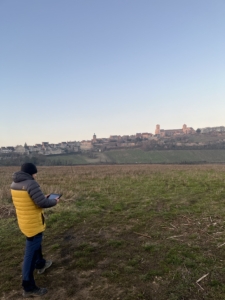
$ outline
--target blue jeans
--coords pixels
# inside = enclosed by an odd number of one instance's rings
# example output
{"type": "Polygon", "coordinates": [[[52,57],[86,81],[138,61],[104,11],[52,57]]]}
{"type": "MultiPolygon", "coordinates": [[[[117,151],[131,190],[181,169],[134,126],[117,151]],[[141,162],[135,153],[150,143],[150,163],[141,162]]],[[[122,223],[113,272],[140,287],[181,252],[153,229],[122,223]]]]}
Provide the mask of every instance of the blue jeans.
{"type": "Polygon", "coordinates": [[[22,270],[22,285],[25,291],[31,291],[37,288],[34,278],[33,273],[35,269],[40,269],[44,267],[46,262],[45,259],[43,259],[41,243],[42,243],[42,233],[40,233],[30,238],[26,237],[26,244],[24,260],[22,270]]]}

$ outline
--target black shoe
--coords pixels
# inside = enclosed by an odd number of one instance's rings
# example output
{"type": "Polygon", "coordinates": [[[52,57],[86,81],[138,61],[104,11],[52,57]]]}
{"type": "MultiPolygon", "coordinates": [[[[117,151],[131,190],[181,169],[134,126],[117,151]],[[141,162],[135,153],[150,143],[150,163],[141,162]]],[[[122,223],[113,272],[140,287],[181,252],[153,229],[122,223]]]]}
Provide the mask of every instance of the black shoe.
{"type": "Polygon", "coordinates": [[[28,292],[24,291],[23,293],[23,297],[27,298],[30,297],[39,297],[44,295],[49,291],[45,288],[37,288],[33,290],[28,292]]]}

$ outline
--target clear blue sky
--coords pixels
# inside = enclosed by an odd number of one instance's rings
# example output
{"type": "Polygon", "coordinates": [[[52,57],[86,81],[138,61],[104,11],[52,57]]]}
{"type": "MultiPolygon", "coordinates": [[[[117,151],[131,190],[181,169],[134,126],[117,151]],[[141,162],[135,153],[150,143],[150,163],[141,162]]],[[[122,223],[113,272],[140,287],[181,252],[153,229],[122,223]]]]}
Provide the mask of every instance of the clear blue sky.
{"type": "Polygon", "coordinates": [[[163,129],[181,128],[184,123],[194,128],[225,125],[225,0],[63,0],[0,0],[0,146],[13,146],[26,143],[30,145],[44,141],[54,142],[90,139],[95,132],[98,138],[112,135],[134,134],[138,132],[154,132],[156,124],[160,124],[163,129]]]}

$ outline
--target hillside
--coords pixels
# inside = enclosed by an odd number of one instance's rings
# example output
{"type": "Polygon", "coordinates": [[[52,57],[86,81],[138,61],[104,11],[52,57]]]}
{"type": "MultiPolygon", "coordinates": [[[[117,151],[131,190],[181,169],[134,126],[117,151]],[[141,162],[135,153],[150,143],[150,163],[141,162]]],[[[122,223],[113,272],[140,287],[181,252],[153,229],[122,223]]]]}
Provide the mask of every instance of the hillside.
{"type": "Polygon", "coordinates": [[[170,150],[162,151],[158,150],[154,151],[144,151],[140,149],[130,149],[128,150],[112,150],[106,153],[108,157],[112,162],[119,163],[201,163],[205,162],[206,163],[225,162],[225,150],[170,150]]]}
{"type": "Polygon", "coordinates": [[[65,165],[88,164],[123,164],[144,163],[151,164],[160,163],[164,164],[165,163],[175,164],[184,163],[225,163],[225,150],[161,150],[145,151],[141,149],[138,148],[134,149],[124,149],[112,150],[101,153],[96,153],[92,159],[88,154],[64,155],[56,157],[46,157],[45,165],[65,165]]]}
{"type": "Polygon", "coordinates": [[[171,164],[188,163],[225,163],[225,133],[217,133],[204,134],[198,134],[180,135],[168,137],[155,137],[134,143],[130,147],[128,142],[123,148],[120,143],[115,143],[108,148],[104,149],[99,143],[98,147],[94,144],[92,149],[87,151],[67,152],[63,154],[46,155],[40,154],[21,155],[10,153],[0,155],[0,165],[4,166],[15,165],[21,165],[23,162],[30,161],[38,165],[53,165],[57,166],[66,165],[106,164],[120,164],[143,163],[152,164],[159,163],[163,164],[167,163],[171,164]]]}

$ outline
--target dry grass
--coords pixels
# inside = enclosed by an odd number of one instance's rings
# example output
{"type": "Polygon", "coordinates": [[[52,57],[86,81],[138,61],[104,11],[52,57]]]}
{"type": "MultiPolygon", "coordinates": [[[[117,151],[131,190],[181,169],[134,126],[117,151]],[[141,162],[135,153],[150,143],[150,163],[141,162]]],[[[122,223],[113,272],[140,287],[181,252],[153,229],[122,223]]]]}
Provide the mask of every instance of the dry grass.
{"type": "MultiPolygon", "coordinates": [[[[221,300],[225,298],[225,251],[224,213],[225,183],[225,166],[214,165],[194,166],[131,165],[127,166],[90,166],[68,167],[40,167],[37,179],[45,193],[63,192],[62,202],[57,207],[46,210],[47,224],[43,246],[46,255],[54,260],[53,267],[42,276],[37,278],[38,285],[49,287],[50,292],[44,299],[94,299],[98,300],[119,299],[127,300],[138,299],[170,300],[213,299],[221,300]]],[[[24,239],[17,227],[14,217],[6,213],[1,221],[0,234],[1,238],[0,243],[2,253],[0,263],[0,285],[1,299],[20,299],[20,267],[23,255],[24,239]]],[[[0,168],[0,204],[3,209],[13,209],[8,188],[11,181],[10,175],[17,168],[0,168]]]]}

